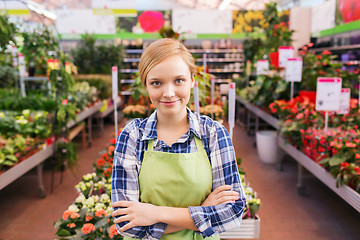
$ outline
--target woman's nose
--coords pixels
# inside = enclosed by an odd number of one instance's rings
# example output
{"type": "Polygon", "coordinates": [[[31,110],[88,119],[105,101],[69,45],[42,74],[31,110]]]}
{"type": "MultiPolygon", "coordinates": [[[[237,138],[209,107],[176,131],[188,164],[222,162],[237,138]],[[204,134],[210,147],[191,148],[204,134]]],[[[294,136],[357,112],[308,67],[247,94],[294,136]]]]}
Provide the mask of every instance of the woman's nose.
{"type": "Polygon", "coordinates": [[[169,85],[165,87],[163,94],[163,96],[169,98],[175,96],[174,86],[170,85],[169,85]]]}

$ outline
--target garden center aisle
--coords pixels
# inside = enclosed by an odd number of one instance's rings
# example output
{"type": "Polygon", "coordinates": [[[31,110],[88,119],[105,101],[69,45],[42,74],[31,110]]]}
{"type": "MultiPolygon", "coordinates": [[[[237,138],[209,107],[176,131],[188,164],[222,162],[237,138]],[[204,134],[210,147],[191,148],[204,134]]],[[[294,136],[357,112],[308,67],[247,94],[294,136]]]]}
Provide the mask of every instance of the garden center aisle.
{"type": "MultiPolygon", "coordinates": [[[[296,163],[291,160],[285,161],[284,171],[280,172],[275,166],[262,164],[257,156],[256,150],[253,146],[254,137],[250,137],[237,125],[234,131],[234,144],[238,158],[242,157],[243,161],[242,166],[246,172],[247,180],[258,194],[261,200],[259,215],[261,219],[260,239],[267,240],[282,240],[305,239],[309,240],[326,239],[357,239],[360,234],[360,215],[314,177],[306,177],[304,181],[307,187],[307,195],[303,197],[298,195],[296,186],[297,172],[296,163]]],[[[54,193],[50,193],[51,170],[46,169],[44,175],[45,184],[47,195],[44,199],[38,197],[36,177],[32,172],[19,179],[9,186],[0,191],[0,240],[48,240],[55,239],[52,223],[60,218],[63,212],[76,198],[76,192],[74,187],[80,180],[82,175],[92,171],[92,165],[100,156],[99,152],[104,149],[112,135],[115,127],[111,124],[106,124],[104,135],[100,137],[95,128],[92,147],[84,149],[79,146],[79,166],[73,175],[68,169],[64,174],[63,183],[59,183],[61,173],[56,172],[54,193]]]]}

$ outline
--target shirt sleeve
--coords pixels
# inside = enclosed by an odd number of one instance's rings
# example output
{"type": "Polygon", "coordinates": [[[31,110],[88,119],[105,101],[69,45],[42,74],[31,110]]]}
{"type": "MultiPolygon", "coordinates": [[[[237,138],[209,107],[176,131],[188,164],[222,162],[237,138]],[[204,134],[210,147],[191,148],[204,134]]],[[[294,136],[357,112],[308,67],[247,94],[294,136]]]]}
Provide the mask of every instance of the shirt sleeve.
{"type": "Polygon", "coordinates": [[[230,203],[213,206],[193,206],[189,207],[190,214],[196,226],[203,237],[207,237],[227,231],[232,229],[239,228],[242,220],[242,216],[246,203],[246,199],[238,171],[235,154],[231,139],[228,132],[225,127],[218,123],[214,122],[214,126],[206,133],[210,135],[209,139],[210,159],[212,167],[213,177],[213,190],[222,185],[232,185],[232,190],[239,193],[239,199],[234,203],[230,203]]]}
{"type": "MultiPolygon", "coordinates": [[[[132,201],[139,201],[139,192],[138,175],[140,167],[136,152],[137,140],[136,131],[129,131],[129,129],[136,129],[135,120],[131,124],[125,127],[118,137],[115,149],[112,174],[112,187],[111,196],[112,202],[123,201],[121,200],[132,201]]],[[[124,232],[119,233],[119,234],[133,238],[151,240],[156,239],[160,239],[163,234],[166,227],[166,223],[156,223],[156,224],[144,227],[141,226],[132,228],[124,232]]],[[[117,230],[129,222],[124,222],[116,225],[117,230]]],[[[118,208],[114,208],[115,212],[118,208]]]]}

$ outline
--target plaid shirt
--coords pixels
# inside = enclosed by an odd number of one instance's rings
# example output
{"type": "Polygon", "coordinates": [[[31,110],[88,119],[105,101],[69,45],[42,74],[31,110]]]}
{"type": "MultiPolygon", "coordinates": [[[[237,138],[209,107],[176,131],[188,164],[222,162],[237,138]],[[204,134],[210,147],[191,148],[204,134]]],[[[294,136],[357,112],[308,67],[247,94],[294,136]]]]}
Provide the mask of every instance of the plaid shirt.
{"type": "MultiPolygon", "coordinates": [[[[117,140],[113,165],[112,184],[112,202],[123,200],[132,201],[139,201],[139,189],[138,178],[140,171],[144,153],[147,149],[148,141],[154,138],[154,150],[159,151],[177,153],[189,153],[197,151],[194,136],[199,137],[202,141],[204,147],[212,167],[213,183],[213,190],[218,187],[224,185],[232,185],[232,190],[239,192],[239,199],[234,203],[222,204],[215,206],[190,206],[189,209],[193,221],[203,237],[208,237],[235,228],[239,228],[242,219],[242,215],[246,202],[244,191],[239,177],[233,145],[228,132],[224,126],[206,116],[195,114],[188,109],[189,131],[181,137],[172,146],[168,146],[165,142],[157,139],[156,116],[156,110],[148,119],[135,119],[125,127],[119,135],[117,140]]],[[[153,225],[142,227],[134,227],[120,234],[133,238],[148,239],[160,239],[167,225],[164,223],[157,223],[153,225]]],[[[122,226],[127,222],[116,224],[117,229],[122,226]]]]}

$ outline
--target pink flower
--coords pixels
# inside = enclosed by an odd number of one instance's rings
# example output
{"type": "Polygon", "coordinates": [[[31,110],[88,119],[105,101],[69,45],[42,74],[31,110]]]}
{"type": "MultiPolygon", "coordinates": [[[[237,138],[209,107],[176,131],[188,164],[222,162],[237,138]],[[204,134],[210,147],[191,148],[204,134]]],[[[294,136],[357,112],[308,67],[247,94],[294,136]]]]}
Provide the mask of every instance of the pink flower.
{"type": "Polygon", "coordinates": [[[61,103],[63,105],[67,105],[68,103],[68,99],[63,99],[61,103]]]}
{"type": "Polygon", "coordinates": [[[352,147],[356,147],[357,146],[356,143],[351,142],[347,142],[346,141],[345,146],[351,148],[352,147]]]}
{"type": "Polygon", "coordinates": [[[142,29],[146,32],[148,33],[150,32],[154,32],[159,31],[164,24],[165,21],[164,21],[162,13],[157,11],[144,11],[138,18],[138,20],[142,29]]]}
{"type": "Polygon", "coordinates": [[[92,232],[93,231],[95,231],[95,227],[94,225],[90,223],[85,223],[87,224],[84,224],[82,228],[82,232],[85,234],[88,234],[92,232]]]}
{"type": "MultiPolygon", "coordinates": [[[[63,218],[62,216],[63,220],[67,220],[70,216],[76,216],[73,214],[77,214],[73,211],[68,210],[64,211],[63,216],[63,218]]],[[[75,217],[70,217],[73,218],[75,217]]]]}

